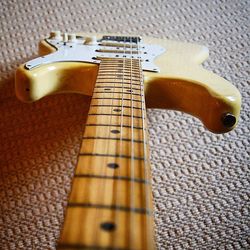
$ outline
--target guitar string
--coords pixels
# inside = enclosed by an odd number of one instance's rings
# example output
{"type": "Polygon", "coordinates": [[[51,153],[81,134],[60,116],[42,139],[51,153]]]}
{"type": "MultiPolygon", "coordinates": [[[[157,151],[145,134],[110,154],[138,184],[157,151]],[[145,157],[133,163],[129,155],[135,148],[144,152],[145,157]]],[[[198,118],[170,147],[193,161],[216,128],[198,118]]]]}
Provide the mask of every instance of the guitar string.
{"type": "MultiPolygon", "coordinates": [[[[98,193],[100,194],[102,191],[102,194],[105,194],[107,181],[103,178],[98,188],[99,189],[98,193]]],[[[107,173],[107,166],[109,162],[109,157],[106,158],[106,161],[103,161],[104,164],[103,165],[101,168],[101,175],[106,175],[107,173]]],[[[112,91],[112,98],[110,110],[111,116],[110,114],[109,124],[112,125],[113,114],[112,110],[114,98],[114,92],[116,91],[112,91]]],[[[96,217],[94,218],[101,218],[100,220],[102,221],[103,215],[103,210],[101,209],[97,209],[96,217]]],[[[109,60],[105,58],[103,58],[100,63],[98,75],[102,70],[102,62],[106,63],[105,62],[105,61],[109,62],[109,60]]],[[[107,140],[106,148],[106,155],[110,154],[109,153],[110,145],[110,141],[112,140],[107,140]]],[[[97,225],[95,232],[95,240],[96,244],[97,242],[96,238],[98,237],[97,229],[101,230],[100,229],[100,222],[99,225],[97,225]]],[[[106,136],[103,137],[109,138],[110,136],[111,130],[108,126],[106,136]]],[[[113,88],[115,88],[115,82],[112,78],[113,84],[113,88]]],[[[102,195],[103,197],[103,203],[105,203],[105,195],[102,195]]],[[[111,84],[111,79],[109,74],[108,77],[109,81],[111,84]]],[[[104,99],[101,99],[101,103],[104,104],[104,99]]],[[[96,197],[101,197],[101,195],[100,195],[96,197]]],[[[106,122],[102,122],[100,123],[104,123],[106,122]]],[[[96,220],[98,223],[98,219],[96,220]]],[[[105,222],[101,222],[104,223],[106,223],[105,222]]]]}
{"type": "MultiPolygon", "coordinates": [[[[132,56],[132,40],[130,36],[130,80],[130,113],[131,117],[130,121],[131,125],[131,149],[130,155],[131,153],[130,170],[130,174],[132,181],[135,177],[134,174],[135,169],[134,168],[134,130],[133,131],[134,123],[134,111],[133,106],[132,87],[132,61],[133,63],[132,56]]],[[[132,182],[131,180],[130,190],[128,189],[129,190],[130,198],[130,206],[133,208],[135,208],[134,199],[135,194],[134,189],[135,189],[133,180],[132,182]]],[[[129,213],[130,219],[130,231],[129,229],[130,234],[130,236],[132,231],[133,233],[134,216],[134,214],[133,213],[129,213]]],[[[132,242],[130,238],[129,245],[130,248],[131,246],[131,242],[133,245],[134,239],[134,234],[132,233],[132,242]]]]}
{"type": "MultiPolygon", "coordinates": [[[[97,245],[97,232],[96,234],[98,227],[99,229],[99,223],[97,219],[94,224],[95,224],[94,230],[92,231],[93,235],[93,236],[94,243],[95,241],[97,245]]],[[[95,213],[94,211],[95,217],[96,219],[97,217],[99,212],[97,207],[96,209],[95,207],[95,213]]],[[[101,196],[100,195],[101,190],[99,188],[97,191],[98,196],[97,194],[97,197],[101,196]]],[[[96,140],[94,140],[93,149],[96,149],[96,140]]],[[[98,77],[100,69],[100,64],[99,67],[97,76],[97,80],[98,82],[98,77]]],[[[91,161],[93,165],[94,164],[95,166],[96,157],[94,161],[95,162],[91,161]]],[[[99,104],[99,100],[97,100],[98,105],[99,104]]],[[[94,91],[95,93],[95,88],[94,87],[94,91]]],[[[93,93],[94,96],[96,94],[94,93],[93,93]]],[[[95,128],[95,132],[96,134],[96,130],[95,128]]],[[[93,98],[93,96],[91,97],[93,98]]],[[[91,100],[93,101],[93,99],[91,100]]],[[[97,121],[96,122],[97,124],[97,121]]]]}
{"type": "MultiPolygon", "coordinates": [[[[122,154],[123,144],[123,127],[124,101],[124,83],[125,57],[126,53],[125,48],[126,50],[125,43],[125,38],[124,36],[123,50],[122,69],[122,93],[121,104],[120,101],[118,106],[121,106],[120,131],[119,150],[119,156],[123,155],[122,154]]],[[[118,176],[122,176],[120,172],[121,172],[122,166],[124,170],[125,168],[125,164],[122,162],[125,160],[120,160],[123,158],[119,157],[119,161],[117,173],[118,176]]],[[[115,192],[115,205],[117,205],[117,199],[119,196],[119,186],[120,180],[119,179],[116,181],[119,181],[117,184],[115,192]]],[[[114,216],[115,217],[114,222],[115,220],[115,225],[119,226],[119,215],[118,217],[116,212],[114,216]]],[[[115,241],[114,244],[115,246],[118,239],[119,241],[119,237],[115,237],[115,241]]],[[[118,61],[120,61],[119,59],[118,61]]],[[[118,64],[119,66],[119,63],[118,64]]],[[[118,66],[117,67],[118,69],[118,66]]],[[[123,186],[123,183],[122,184],[123,186]]]]}
{"type": "MultiPolygon", "coordinates": [[[[102,215],[102,210],[101,212],[99,208],[96,208],[95,214],[96,222],[96,226],[94,232],[93,230],[94,236],[94,242],[97,246],[99,238],[98,235],[98,230],[100,230],[100,225],[101,227],[100,221],[102,224],[102,217],[99,215],[102,215]]],[[[105,183],[103,179],[101,179],[100,184],[98,187],[97,192],[98,195],[97,196],[98,198],[104,196],[105,190],[103,187],[104,185],[105,187],[105,183]]],[[[98,81],[99,79],[99,73],[101,72],[102,64],[103,61],[105,61],[101,59],[99,66],[97,78],[98,81]]],[[[94,142],[93,148],[98,148],[97,145],[99,141],[95,139],[94,142]]],[[[105,171],[105,166],[101,165],[101,176],[105,171]]],[[[103,99],[98,99],[98,104],[100,101],[102,106],[104,102],[104,100],[103,99]]],[[[101,107],[97,107],[98,112],[100,112],[101,107]]],[[[101,117],[97,119],[103,119],[102,115],[101,117]]],[[[102,120],[101,125],[103,122],[102,120]]],[[[99,95],[98,93],[97,95],[99,95]]],[[[94,90],[95,92],[95,89],[94,90]]]]}
{"type": "MultiPolygon", "coordinates": [[[[112,126],[113,122],[113,117],[116,122],[116,116],[113,116],[113,110],[115,95],[115,88],[117,84],[115,76],[114,78],[112,78],[112,74],[110,70],[110,65],[109,67],[108,74],[109,82],[113,82],[112,86],[114,87],[112,89],[111,87],[112,94],[112,98],[110,110],[110,120],[109,124],[111,125],[109,129],[108,130],[108,134],[107,138],[113,137],[111,135],[113,128],[112,126]]],[[[109,154],[110,150],[111,143],[109,143],[113,140],[108,140],[107,153],[107,155],[109,154]]],[[[106,59],[108,63],[111,61],[111,65],[112,64],[116,65],[115,60],[108,58],[107,58],[106,59]]],[[[105,172],[107,173],[109,161],[110,161],[110,157],[108,156],[108,162],[107,162],[105,167],[106,171],[105,172]]],[[[114,184],[115,180],[113,180],[112,187],[113,188],[114,188],[114,184]]],[[[111,209],[109,212],[113,213],[113,211],[111,209]]],[[[108,223],[113,223],[110,221],[108,221],[108,223]]],[[[113,163],[116,163],[115,159],[113,163]]],[[[111,67],[113,68],[114,66],[112,65],[111,67]]],[[[105,189],[105,184],[104,186],[104,191],[105,189]]],[[[113,153],[116,154],[116,153],[117,152],[113,153]]],[[[114,192],[111,193],[114,194],[114,192]]],[[[105,195],[104,197],[105,200],[105,195]]],[[[113,201],[113,196],[112,199],[113,201]]],[[[102,187],[101,185],[100,187],[102,187]]],[[[103,193],[105,194],[105,192],[103,193]]],[[[114,173],[113,174],[114,176],[114,173]]],[[[106,181],[105,182],[106,184],[106,181]]],[[[116,223],[115,224],[116,226],[116,223]]]]}
{"type": "MultiPolygon", "coordinates": [[[[141,110],[143,134],[143,149],[144,169],[144,178],[147,182],[149,179],[149,167],[148,162],[147,147],[146,142],[147,144],[147,138],[145,134],[146,132],[146,123],[145,125],[146,120],[144,119],[146,119],[144,111],[146,112],[145,100],[144,91],[144,81],[142,73],[143,73],[142,64],[142,59],[140,54],[139,61],[139,65],[140,83],[140,92],[141,98],[143,101],[141,104],[141,110]]],[[[150,245],[151,237],[150,238],[149,231],[151,222],[151,218],[146,214],[145,213],[146,218],[145,222],[146,222],[145,230],[146,229],[145,235],[146,233],[147,247],[151,246],[150,245]]],[[[151,208],[150,207],[150,196],[149,198],[150,193],[148,193],[148,188],[147,184],[144,184],[145,192],[146,206],[146,210],[151,208]]],[[[138,41],[138,37],[137,40],[137,45],[138,51],[141,51],[141,45],[138,41]]]]}

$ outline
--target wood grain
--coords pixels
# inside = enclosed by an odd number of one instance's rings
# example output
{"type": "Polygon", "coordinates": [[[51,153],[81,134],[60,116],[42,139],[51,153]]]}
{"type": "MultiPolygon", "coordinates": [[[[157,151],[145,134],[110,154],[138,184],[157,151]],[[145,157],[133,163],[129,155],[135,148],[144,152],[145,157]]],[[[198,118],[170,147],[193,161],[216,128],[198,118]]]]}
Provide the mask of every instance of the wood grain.
{"type": "Polygon", "coordinates": [[[140,250],[154,249],[152,214],[152,203],[150,178],[150,171],[146,125],[146,118],[142,71],[139,60],[117,59],[102,59],[97,77],[84,133],[81,147],[66,211],[65,219],[57,249],[131,249],[140,250]]]}

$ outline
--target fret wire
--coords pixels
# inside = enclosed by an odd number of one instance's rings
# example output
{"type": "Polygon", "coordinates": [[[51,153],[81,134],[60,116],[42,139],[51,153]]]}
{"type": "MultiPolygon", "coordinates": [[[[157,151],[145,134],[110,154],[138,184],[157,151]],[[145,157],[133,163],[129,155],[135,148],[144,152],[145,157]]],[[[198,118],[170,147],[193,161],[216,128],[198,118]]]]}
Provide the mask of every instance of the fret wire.
{"type": "MultiPolygon", "coordinates": [[[[103,79],[112,80],[117,80],[120,78],[116,77],[118,78],[114,77],[99,77],[98,75],[97,80],[101,79],[99,80],[103,79]]],[[[125,77],[122,79],[133,81],[138,81],[141,79],[137,77],[125,78],[125,77]]]]}
{"type": "MultiPolygon", "coordinates": [[[[129,58],[125,58],[124,57],[120,58],[111,58],[110,61],[106,59],[103,58],[103,62],[104,61],[102,65],[109,65],[107,64],[115,65],[113,64],[120,65],[130,65],[129,58]],[[124,61],[125,59],[124,64],[122,60],[124,59],[124,61]]],[[[132,64],[133,65],[137,65],[139,68],[139,62],[135,59],[132,64]]]]}
{"type": "Polygon", "coordinates": [[[140,178],[134,178],[134,179],[130,177],[125,176],[109,175],[102,175],[86,174],[74,174],[74,177],[79,178],[89,178],[106,179],[116,180],[118,179],[124,181],[129,181],[141,183],[148,184],[152,183],[148,180],[140,178]]]}
{"type": "MultiPolygon", "coordinates": [[[[103,68],[99,67],[99,70],[103,70],[103,74],[109,72],[114,73],[114,71],[112,71],[112,68],[117,66],[114,66],[116,65],[108,67],[103,68]]],[[[121,67],[117,67],[117,70],[115,72],[117,72],[119,74],[121,71],[122,73],[123,68],[121,67]]],[[[134,74],[138,74],[139,70],[140,69],[135,68],[132,72],[134,74]]],[[[129,73],[130,71],[130,69],[128,68],[124,68],[124,73],[129,73]]]]}
{"type": "Polygon", "coordinates": [[[99,91],[95,92],[97,91],[92,92],[96,94],[97,93],[110,94],[108,93],[121,94],[125,94],[133,96],[133,95],[136,96],[141,96],[141,94],[133,93],[119,92],[114,91],[112,92],[99,91]]]}
{"type": "Polygon", "coordinates": [[[132,95],[129,97],[136,96],[141,96],[143,95],[133,92],[131,94],[130,90],[131,92],[132,90],[130,87],[129,91],[126,92],[116,91],[110,91],[112,90],[108,91],[104,91],[98,90],[93,92],[93,94],[99,94],[97,93],[102,94],[112,94],[110,93],[115,94],[121,94],[132,95]]]}
{"type": "MultiPolygon", "coordinates": [[[[101,74],[97,77],[100,79],[104,79],[102,78],[109,79],[120,79],[124,77],[124,79],[128,78],[131,79],[129,75],[130,74],[122,74],[118,73],[120,74],[101,74]]],[[[133,74],[132,79],[137,79],[138,82],[139,80],[138,76],[134,75],[133,74]]]]}
{"type": "MultiPolygon", "coordinates": [[[[120,84],[117,82],[108,82],[98,81],[95,83],[102,84],[112,83],[117,84],[115,83],[120,84]]],[[[124,81],[124,84],[128,84],[133,86],[133,85],[137,86],[141,86],[141,84],[139,84],[131,83],[133,84],[129,83],[125,83],[124,81]]]]}
{"type": "MultiPolygon", "coordinates": [[[[113,127],[111,126],[117,127],[122,126],[119,124],[85,124],[85,126],[106,126],[111,127],[109,126],[113,127]]],[[[134,126],[133,129],[137,129],[141,130],[145,129],[142,127],[134,126]]],[[[123,126],[121,127],[129,128],[132,126],[128,125],[122,125],[123,126]]]]}
{"type": "MultiPolygon", "coordinates": [[[[124,63],[120,60],[130,60],[126,58],[121,58],[123,59],[117,59],[119,60],[112,59],[112,62],[108,61],[106,62],[104,58],[102,65],[103,66],[115,66],[113,65],[118,66],[122,66],[122,67],[124,66],[129,67],[130,65],[130,63],[128,62],[124,62],[124,63]]],[[[131,65],[136,66],[139,68],[139,63],[135,62],[131,65]]]]}
{"type": "MultiPolygon", "coordinates": [[[[120,140],[120,138],[115,138],[109,137],[105,138],[107,137],[83,137],[83,140],[96,140],[94,139],[99,140],[120,140]]],[[[125,141],[139,143],[145,143],[141,140],[137,140],[133,139],[134,140],[127,138],[121,138],[122,141],[125,141]]]]}
{"type": "Polygon", "coordinates": [[[81,153],[78,155],[87,156],[93,156],[108,157],[116,157],[129,159],[134,160],[141,160],[145,162],[145,158],[143,157],[137,156],[131,157],[131,155],[115,154],[109,154],[93,153],[81,153]]]}
{"type": "Polygon", "coordinates": [[[68,205],[70,207],[77,207],[79,206],[84,207],[101,208],[99,209],[105,208],[107,209],[118,210],[130,212],[143,213],[151,215],[151,211],[146,208],[140,208],[130,207],[126,207],[115,205],[107,205],[99,204],[81,203],[69,202],[68,205]]]}
{"type": "MultiPolygon", "coordinates": [[[[103,70],[108,69],[114,69],[112,68],[116,67],[116,70],[123,70],[124,68],[124,71],[129,71],[130,69],[128,64],[128,66],[124,66],[123,68],[122,64],[111,64],[109,65],[103,65],[99,67],[100,70],[105,69],[103,70]]],[[[135,66],[135,64],[133,69],[134,71],[138,71],[140,70],[139,66],[135,66]]]]}
{"type": "MultiPolygon", "coordinates": [[[[99,70],[103,70],[103,72],[115,72],[113,71],[111,70],[115,67],[117,68],[116,72],[121,72],[123,68],[119,66],[113,65],[111,66],[99,67],[99,70]]],[[[133,74],[135,74],[139,72],[139,68],[135,67],[133,71],[133,74]]],[[[126,67],[124,67],[124,72],[129,72],[130,69],[126,67]]]]}
{"type": "MultiPolygon", "coordinates": [[[[105,84],[109,83],[112,84],[110,83],[114,84],[117,83],[118,84],[122,84],[119,82],[112,81],[108,80],[110,81],[105,82],[103,81],[97,80],[96,83],[105,83],[105,84]]],[[[127,84],[131,85],[129,84],[134,85],[140,86],[142,85],[137,83],[138,81],[131,80],[133,81],[129,82],[124,82],[124,84],[127,84]]],[[[115,80],[113,79],[112,79],[111,80],[115,80]]]]}
{"type": "MultiPolygon", "coordinates": [[[[141,86],[141,84],[137,84],[138,81],[133,80],[130,82],[124,82],[124,84],[138,85],[141,86]],[[137,83],[132,83],[135,82],[137,83]]],[[[98,80],[97,79],[96,83],[113,83],[122,84],[120,82],[110,81],[106,82],[98,80]]],[[[114,80],[113,78],[112,80],[114,80]]],[[[118,80],[117,78],[116,80],[118,80]]]]}
{"type": "MultiPolygon", "coordinates": [[[[94,105],[94,104],[89,106],[94,107],[118,107],[116,108],[122,107],[122,106],[120,105],[96,105],[98,104],[94,105]]],[[[123,106],[124,109],[125,108],[129,108],[128,109],[133,107],[127,106],[123,106]]],[[[139,110],[142,108],[133,106],[134,109],[139,109],[139,110]]]]}
{"type": "MultiPolygon", "coordinates": [[[[110,113],[91,113],[87,115],[100,116],[113,116],[128,117],[132,117],[129,115],[122,115],[110,113]]],[[[134,118],[145,119],[141,117],[143,116],[134,116],[134,118]]]]}
{"type": "MultiPolygon", "coordinates": [[[[95,86],[95,88],[114,88],[111,86],[95,86]]],[[[131,89],[129,87],[125,87],[122,89],[131,89]]],[[[134,90],[139,90],[141,89],[135,88],[131,88],[134,90]]],[[[113,87],[116,88],[121,88],[123,87],[117,86],[113,87]]]]}
{"type": "MultiPolygon", "coordinates": [[[[100,97],[94,97],[91,99],[96,99],[96,100],[100,99],[105,100],[123,100],[120,98],[110,98],[106,97],[108,98],[100,97]]],[[[145,102],[140,100],[135,100],[133,99],[134,102],[143,103],[145,102]]],[[[124,99],[126,98],[122,99],[125,100],[130,101],[130,99],[126,99],[128,98],[124,99]]]]}
{"type": "MultiPolygon", "coordinates": [[[[105,73],[102,69],[102,72],[97,75],[106,76],[112,75],[119,76],[117,75],[122,76],[122,75],[126,76],[131,74],[130,73],[128,70],[128,72],[124,72],[124,75],[122,72],[112,71],[114,72],[110,71],[106,71],[105,73]]],[[[138,72],[134,73],[132,73],[132,71],[130,72],[133,74],[136,76],[137,76],[138,72]]]]}

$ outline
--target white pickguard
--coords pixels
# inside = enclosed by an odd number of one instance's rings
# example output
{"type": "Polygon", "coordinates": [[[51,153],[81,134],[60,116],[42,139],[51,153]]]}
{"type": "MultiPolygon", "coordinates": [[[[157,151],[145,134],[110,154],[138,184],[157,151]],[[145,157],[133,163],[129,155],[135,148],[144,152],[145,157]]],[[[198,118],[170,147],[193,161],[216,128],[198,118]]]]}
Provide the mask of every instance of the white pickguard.
{"type": "Polygon", "coordinates": [[[159,72],[159,68],[154,64],[154,59],[159,55],[165,52],[165,48],[157,45],[151,45],[140,43],[137,47],[129,48],[129,43],[125,43],[119,42],[121,45],[121,47],[117,47],[104,46],[97,42],[96,44],[84,44],[85,38],[81,37],[77,37],[77,39],[73,42],[67,42],[59,41],[55,39],[45,39],[48,43],[57,49],[57,51],[53,53],[49,54],[45,56],[39,57],[30,61],[25,64],[25,68],[29,70],[42,65],[47,64],[58,62],[86,62],[99,64],[102,57],[109,58],[137,58],[141,59],[142,65],[143,70],[155,72],[159,72]],[[96,52],[99,50],[115,50],[116,52],[108,53],[110,52],[96,52]],[[135,52],[139,50],[140,52],[139,54],[135,53],[129,53],[128,51],[135,52]],[[123,47],[122,44],[126,45],[128,47],[123,47]]]}

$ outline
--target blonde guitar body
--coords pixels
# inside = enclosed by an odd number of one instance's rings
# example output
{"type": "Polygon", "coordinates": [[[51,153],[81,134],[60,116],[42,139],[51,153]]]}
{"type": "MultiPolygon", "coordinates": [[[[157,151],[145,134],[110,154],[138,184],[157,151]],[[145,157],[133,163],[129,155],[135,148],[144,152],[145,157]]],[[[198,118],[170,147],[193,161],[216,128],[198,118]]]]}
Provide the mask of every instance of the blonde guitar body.
{"type": "MultiPolygon", "coordinates": [[[[239,91],[230,83],[224,79],[205,69],[200,65],[209,57],[208,49],[204,46],[147,37],[143,38],[142,51],[138,46],[138,38],[128,40],[124,37],[109,37],[104,39],[102,34],[95,34],[97,40],[90,34],[78,34],[79,40],[90,46],[100,46],[96,51],[111,53],[111,57],[98,54],[95,58],[80,61],[76,54],[77,61],[66,59],[75,41],[75,35],[71,36],[72,42],[65,34],[63,39],[60,33],[52,34],[52,40],[42,40],[39,46],[39,51],[41,58],[27,63],[18,67],[16,74],[16,94],[19,99],[25,102],[32,102],[51,94],[71,92],[91,96],[92,100],[84,134],[78,162],[70,196],[64,224],[58,246],[61,249],[154,249],[151,193],[149,183],[150,179],[147,137],[145,133],[146,125],[146,117],[144,101],[144,94],[147,107],[179,110],[198,117],[209,130],[216,133],[223,133],[231,130],[236,126],[240,113],[241,97],[239,91]],[[46,56],[51,55],[65,46],[67,47],[62,54],[63,60],[53,60],[46,56]],[[151,45],[153,49],[155,45],[159,46],[159,53],[147,52],[151,45]],[[133,52],[137,55],[150,54],[150,60],[140,57],[133,56],[133,52]],[[113,57],[112,52],[116,44],[118,53],[117,58],[113,57]],[[103,165],[107,167],[100,170],[97,166],[103,165]],[[53,46],[53,41],[62,47],[53,46]],[[123,54],[118,54],[121,48],[123,54]],[[100,185],[104,190],[100,191],[100,185]],[[96,194],[93,190],[99,190],[96,194]]],[[[79,42],[79,46],[85,46],[79,42]]]]}
{"type": "MultiPolygon", "coordinates": [[[[199,45],[153,38],[143,38],[144,42],[150,44],[157,44],[167,49],[166,52],[155,59],[155,63],[160,69],[160,73],[148,72],[144,71],[144,81],[147,107],[154,108],[174,109],[189,113],[201,119],[205,126],[210,130],[217,133],[221,133],[231,130],[237,123],[240,111],[241,101],[241,97],[239,91],[230,83],[226,80],[203,68],[201,65],[209,56],[209,52],[206,47],[199,45]],[[222,122],[223,115],[228,113],[232,114],[236,119],[233,126],[224,126],[222,122]]],[[[17,70],[16,77],[18,83],[16,86],[16,93],[19,99],[25,102],[32,102],[50,94],[66,92],[74,92],[86,95],[91,96],[93,91],[98,70],[98,64],[70,62],[49,64],[30,71],[25,70],[22,66],[17,70]]],[[[42,41],[39,46],[39,51],[41,56],[54,52],[55,48],[51,46],[46,42],[42,41]]],[[[80,34],[83,36],[90,36],[90,34],[80,34]]],[[[96,36],[102,38],[102,33],[96,36]]]]}

